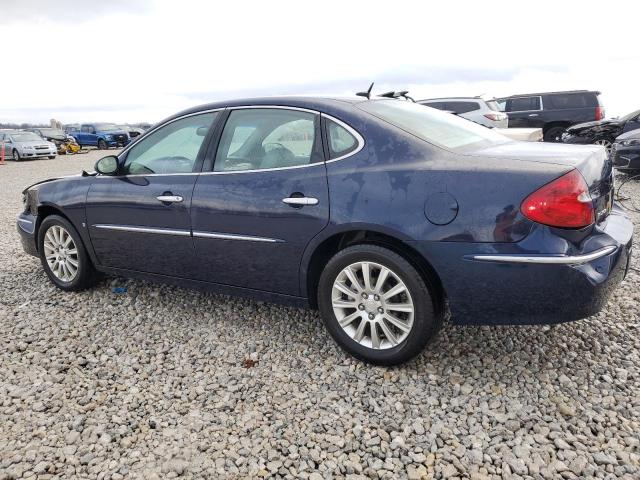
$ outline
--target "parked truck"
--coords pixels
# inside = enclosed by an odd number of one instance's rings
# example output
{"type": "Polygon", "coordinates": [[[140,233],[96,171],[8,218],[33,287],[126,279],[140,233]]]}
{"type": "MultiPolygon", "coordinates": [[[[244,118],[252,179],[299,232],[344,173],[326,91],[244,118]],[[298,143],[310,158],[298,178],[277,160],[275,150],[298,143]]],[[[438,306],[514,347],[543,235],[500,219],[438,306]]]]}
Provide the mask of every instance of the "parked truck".
{"type": "Polygon", "coordinates": [[[129,135],[126,131],[114,124],[104,123],[88,123],[79,125],[68,125],[65,130],[67,134],[71,135],[80,146],[94,146],[100,149],[107,149],[111,147],[125,147],[131,140],[129,135]]]}

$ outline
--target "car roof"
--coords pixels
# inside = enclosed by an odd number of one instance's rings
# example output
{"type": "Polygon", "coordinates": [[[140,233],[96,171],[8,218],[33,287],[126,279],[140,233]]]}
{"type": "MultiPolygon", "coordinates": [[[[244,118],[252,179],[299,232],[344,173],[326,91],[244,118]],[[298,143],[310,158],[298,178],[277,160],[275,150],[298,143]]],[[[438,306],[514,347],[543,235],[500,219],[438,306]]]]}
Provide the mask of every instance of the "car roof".
{"type": "Polygon", "coordinates": [[[566,91],[557,91],[543,92],[533,93],[519,94],[502,97],[497,97],[496,100],[501,100],[505,99],[522,97],[537,96],[559,94],[565,94],[588,93],[593,93],[600,96],[601,92],[600,91],[584,90],[568,90],[566,91]]]}

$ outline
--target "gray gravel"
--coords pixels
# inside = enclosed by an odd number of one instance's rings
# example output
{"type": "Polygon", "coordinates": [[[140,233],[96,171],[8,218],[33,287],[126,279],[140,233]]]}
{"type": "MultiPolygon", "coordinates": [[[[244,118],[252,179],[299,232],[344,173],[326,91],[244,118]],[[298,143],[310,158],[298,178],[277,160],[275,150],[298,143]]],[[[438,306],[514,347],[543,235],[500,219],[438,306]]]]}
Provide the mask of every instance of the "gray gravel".
{"type": "MultiPolygon", "coordinates": [[[[110,277],[91,291],[73,294],[63,293],[50,285],[37,260],[22,253],[14,220],[21,206],[20,189],[33,181],[90,167],[101,152],[88,155],[0,166],[0,238],[3,247],[0,262],[0,478],[245,478],[249,477],[330,478],[640,478],[640,281],[638,263],[602,313],[590,319],[554,327],[447,327],[422,356],[401,368],[376,368],[354,361],[334,344],[314,312],[110,277]],[[113,286],[127,287],[126,294],[113,293],[113,286]]],[[[640,181],[626,189],[640,206],[640,181]]]]}

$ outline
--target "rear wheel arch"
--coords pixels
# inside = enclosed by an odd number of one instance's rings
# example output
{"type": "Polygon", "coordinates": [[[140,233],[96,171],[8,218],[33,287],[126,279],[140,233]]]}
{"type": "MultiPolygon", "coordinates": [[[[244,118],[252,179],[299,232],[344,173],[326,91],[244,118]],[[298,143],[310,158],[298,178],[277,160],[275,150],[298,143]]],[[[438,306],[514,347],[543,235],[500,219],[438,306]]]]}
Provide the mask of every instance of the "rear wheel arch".
{"type": "Polygon", "coordinates": [[[359,229],[337,233],[325,239],[314,249],[306,266],[306,293],[310,306],[314,309],[318,307],[317,296],[317,291],[321,274],[328,261],[338,252],[350,246],[362,244],[375,245],[386,248],[399,255],[414,266],[431,291],[434,301],[434,309],[437,315],[442,315],[446,310],[446,294],[439,276],[427,259],[405,242],[393,236],[375,231],[363,229],[359,229]]]}

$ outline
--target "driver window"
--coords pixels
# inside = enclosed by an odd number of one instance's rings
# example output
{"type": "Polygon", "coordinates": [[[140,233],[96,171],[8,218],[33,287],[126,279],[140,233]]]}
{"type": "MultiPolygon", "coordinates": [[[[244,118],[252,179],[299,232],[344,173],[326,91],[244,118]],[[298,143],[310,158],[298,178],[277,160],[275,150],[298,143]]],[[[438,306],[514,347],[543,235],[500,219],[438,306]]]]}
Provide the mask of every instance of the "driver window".
{"type": "Polygon", "coordinates": [[[217,111],[204,114],[190,116],[170,123],[160,128],[143,139],[130,149],[124,163],[124,174],[161,174],[192,173],[199,152],[206,136],[218,113],[217,111]]]}
{"type": "Polygon", "coordinates": [[[214,167],[214,171],[232,171],[255,170],[299,166],[313,163],[322,159],[321,155],[315,154],[316,114],[296,110],[278,109],[242,109],[232,111],[224,128],[216,156],[214,167]]]}

